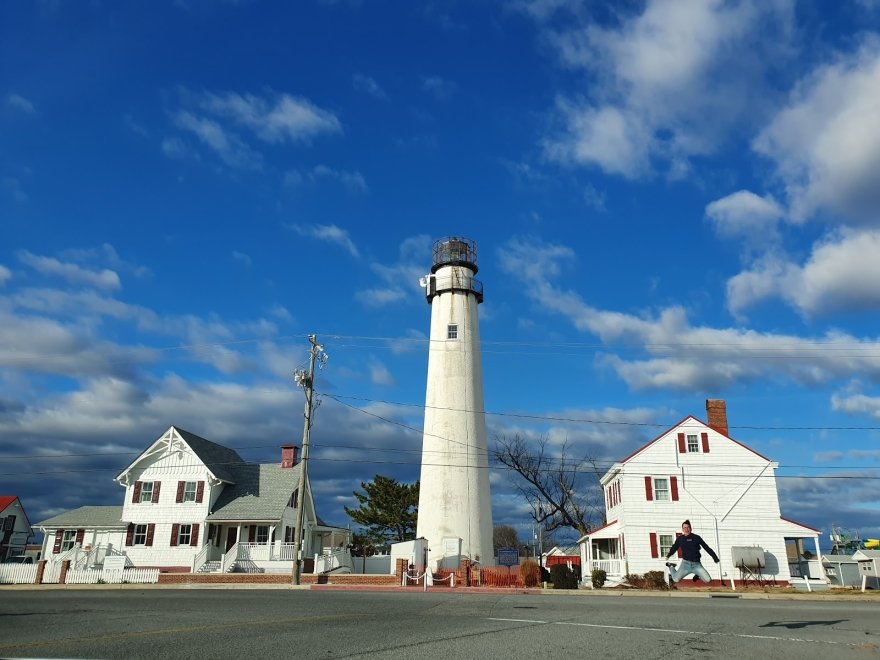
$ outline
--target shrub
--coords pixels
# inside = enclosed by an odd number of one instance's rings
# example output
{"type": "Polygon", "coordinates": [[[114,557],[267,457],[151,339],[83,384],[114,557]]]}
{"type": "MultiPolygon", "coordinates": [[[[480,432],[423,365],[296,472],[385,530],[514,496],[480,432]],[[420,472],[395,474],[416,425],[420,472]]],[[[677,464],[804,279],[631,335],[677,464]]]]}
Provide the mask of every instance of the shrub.
{"type": "Polygon", "coordinates": [[[626,574],[624,577],[624,582],[630,586],[636,588],[645,588],[646,584],[645,578],[643,576],[636,574],[626,574]]]}
{"type": "Polygon", "coordinates": [[[564,564],[556,564],[550,567],[550,575],[555,589],[578,589],[578,580],[574,571],[564,564]]]}
{"type": "Polygon", "coordinates": [[[647,589],[666,590],[669,588],[667,580],[667,574],[663,571],[650,571],[644,574],[647,589]]]}
{"type": "Polygon", "coordinates": [[[536,562],[530,559],[527,559],[520,564],[519,569],[520,577],[524,586],[527,587],[535,587],[539,584],[541,575],[540,568],[536,562]]]}
{"type": "Polygon", "coordinates": [[[594,588],[602,588],[607,580],[607,572],[601,569],[594,569],[591,574],[592,584],[594,588]]]}

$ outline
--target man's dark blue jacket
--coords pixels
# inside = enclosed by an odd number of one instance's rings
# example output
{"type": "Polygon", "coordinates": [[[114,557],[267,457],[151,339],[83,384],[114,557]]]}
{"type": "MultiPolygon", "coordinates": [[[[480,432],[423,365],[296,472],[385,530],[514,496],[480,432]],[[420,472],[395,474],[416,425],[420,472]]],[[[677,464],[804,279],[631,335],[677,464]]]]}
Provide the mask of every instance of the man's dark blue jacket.
{"type": "Polygon", "coordinates": [[[705,542],[701,537],[693,533],[687,536],[682,535],[678,537],[671,547],[667,556],[667,559],[681,549],[682,553],[682,558],[687,561],[700,562],[700,547],[704,548],[717,564],[719,560],[715,553],[705,542]]]}

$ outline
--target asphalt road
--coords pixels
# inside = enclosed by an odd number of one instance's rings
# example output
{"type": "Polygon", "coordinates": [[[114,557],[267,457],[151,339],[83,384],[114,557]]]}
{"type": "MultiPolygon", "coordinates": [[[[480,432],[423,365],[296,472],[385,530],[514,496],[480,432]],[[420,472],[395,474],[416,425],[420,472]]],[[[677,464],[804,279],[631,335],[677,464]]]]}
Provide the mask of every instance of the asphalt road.
{"type": "Polygon", "coordinates": [[[327,592],[301,590],[129,589],[0,591],[0,657],[5,658],[281,658],[481,658],[579,658],[584,657],[675,658],[880,658],[880,602],[754,600],[719,598],[608,597],[593,595],[483,595],[459,593],[327,592]]]}

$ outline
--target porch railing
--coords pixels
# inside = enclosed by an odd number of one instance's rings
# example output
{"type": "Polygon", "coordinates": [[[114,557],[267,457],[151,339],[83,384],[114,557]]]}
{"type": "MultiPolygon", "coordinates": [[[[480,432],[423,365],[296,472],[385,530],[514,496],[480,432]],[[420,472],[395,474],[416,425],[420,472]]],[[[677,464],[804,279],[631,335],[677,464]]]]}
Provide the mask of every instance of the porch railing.
{"type": "Polygon", "coordinates": [[[605,559],[601,560],[592,560],[591,565],[593,570],[599,569],[605,571],[606,575],[623,575],[623,561],[618,559],[605,559]]]}
{"type": "Polygon", "coordinates": [[[252,542],[243,542],[238,544],[239,548],[239,553],[238,558],[243,561],[293,561],[296,555],[293,543],[280,543],[264,544],[252,542]]]}
{"type": "Polygon", "coordinates": [[[191,570],[192,573],[197,573],[207,561],[208,553],[212,546],[209,542],[208,544],[204,545],[201,551],[193,558],[191,570]]]}
{"type": "Polygon", "coordinates": [[[325,573],[336,569],[346,567],[351,570],[352,568],[352,561],[350,553],[347,549],[336,549],[322,555],[314,555],[314,573],[317,574],[325,573]]]}
{"type": "Polygon", "coordinates": [[[223,556],[221,560],[221,573],[228,573],[230,570],[238,559],[239,547],[240,543],[235,543],[223,556]]]}

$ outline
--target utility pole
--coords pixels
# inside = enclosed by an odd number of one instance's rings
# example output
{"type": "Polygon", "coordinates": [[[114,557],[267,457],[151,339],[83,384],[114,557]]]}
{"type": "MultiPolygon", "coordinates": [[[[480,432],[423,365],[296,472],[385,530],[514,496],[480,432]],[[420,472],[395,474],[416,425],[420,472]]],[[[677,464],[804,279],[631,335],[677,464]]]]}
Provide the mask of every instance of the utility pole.
{"type": "Polygon", "coordinates": [[[326,361],[327,357],[321,345],[317,344],[316,335],[307,335],[311,345],[310,351],[308,372],[297,370],[294,374],[295,381],[304,389],[305,395],[304,425],[302,442],[301,473],[297,491],[298,521],[295,529],[294,550],[296,554],[293,569],[293,583],[299,586],[302,569],[303,555],[303,529],[305,518],[307,472],[310,436],[310,430],[312,423],[314,370],[316,359],[320,361],[321,367],[326,361]]]}

